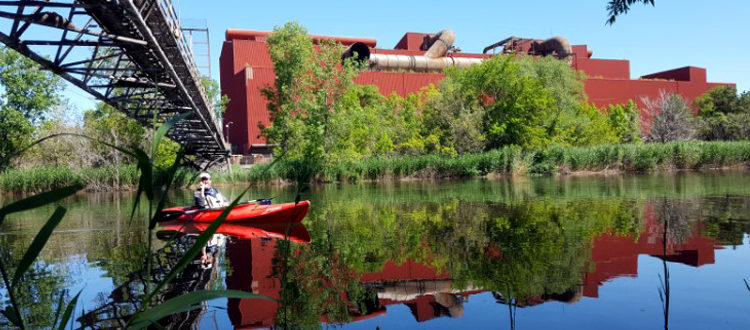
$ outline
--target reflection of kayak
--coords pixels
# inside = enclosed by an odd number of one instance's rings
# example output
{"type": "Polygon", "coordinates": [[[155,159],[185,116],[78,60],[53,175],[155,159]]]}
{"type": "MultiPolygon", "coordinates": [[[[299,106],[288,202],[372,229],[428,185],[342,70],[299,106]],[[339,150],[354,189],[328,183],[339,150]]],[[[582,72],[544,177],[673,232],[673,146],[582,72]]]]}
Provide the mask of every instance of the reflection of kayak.
{"type": "MultiPolygon", "coordinates": [[[[225,220],[227,222],[271,222],[298,223],[304,218],[308,211],[309,207],[309,201],[300,201],[298,204],[292,203],[270,204],[266,205],[253,202],[238,205],[233,208],[225,220]]],[[[211,222],[220,216],[224,208],[203,209],[199,209],[192,206],[176,207],[164,209],[163,214],[162,221],[204,222],[205,223],[211,222]]]]}
{"type": "MultiPolygon", "coordinates": [[[[249,224],[236,222],[234,223],[225,223],[220,226],[215,233],[230,236],[241,240],[259,238],[269,238],[284,239],[288,228],[288,240],[297,243],[309,244],[311,240],[309,233],[301,223],[283,223],[277,222],[265,223],[261,222],[249,224]]],[[[206,230],[210,225],[210,223],[202,222],[192,222],[188,223],[173,221],[160,223],[164,230],[157,232],[157,237],[170,238],[174,233],[193,234],[199,234],[206,230]]]]}

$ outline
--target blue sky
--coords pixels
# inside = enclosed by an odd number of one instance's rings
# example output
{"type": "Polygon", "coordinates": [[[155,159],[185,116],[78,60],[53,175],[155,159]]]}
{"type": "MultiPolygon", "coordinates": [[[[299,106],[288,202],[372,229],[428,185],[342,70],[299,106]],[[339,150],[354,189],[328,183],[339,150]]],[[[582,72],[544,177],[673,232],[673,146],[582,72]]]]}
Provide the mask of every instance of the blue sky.
{"type": "MultiPolygon", "coordinates": [[[[572,44],[587,44],[597,58],[630,59],[632,79],[646,74],[689,65],[707,68],[709,82],[735,82],[740,91],[750,89],[750,35],[750,1],[742,0],[656,0],[656,7],[636,5],[629,14],[623,16],[612,26],[605,25],[607,0],[551,1],[532,0],[520,1],[357,1],[230,1],[172,0],[184,20],[196,19],[205,20],[210,30],[212,71],[212,77],[218,81],[219,56],[226,28],[270,30],[294,19],[307,27],[310,33],[349,36],[375,37],[380,48],[392,48],[406,32],[436,32],[447,27],[456,33],[456,44],[465,52],[481,52],[484,47],[509,36],[543,38],[560,35],[569,39],[572,44]]],[[[67,92],[70,99],[82,110],[88,107],[84,91],[67,92]]]]}

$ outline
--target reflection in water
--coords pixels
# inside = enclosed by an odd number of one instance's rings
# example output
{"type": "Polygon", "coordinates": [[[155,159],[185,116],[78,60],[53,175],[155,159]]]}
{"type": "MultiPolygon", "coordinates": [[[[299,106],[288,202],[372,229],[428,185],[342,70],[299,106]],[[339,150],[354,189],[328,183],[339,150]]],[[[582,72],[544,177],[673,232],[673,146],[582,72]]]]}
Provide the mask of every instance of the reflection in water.
{"type": "MultiPolygon", "coordinates": [[[[141,307],[144,291],[144,283],[149,282],[152,287],[168,274],[178,261],[193,244],[197,236],[193,235],[184,235],[175,239],[169,244],[155,253],[151,274],[146,274],[145,269],[129,274],[126,282],[116,288],[106,297],[100,294],[98,298],[98,307],[84,314],[79,320],[84,327],[99,328],[123,328],[135,312],[141,307]]],[[[212,240],[216,245],[206,248],[205,253],[200,254],[176,277],[158,294],[153,299],[157,304],[184,293],[207,289],[212,281],[216,281],[218,273],[217,261],[221,260],[220,251],[218,244],[224,239],[217,234],[216,240],[212,240]]],[[[172,328],[183,328],[192,324],[204,313],[204,307],[172,315],[160,321],[160,325],[172,328]]]]}
{"type": "MultiPolygon", "coordinates": [[[[715,251],[723,246],[745,246],[750,228],[750,197],[740,194],[700,195],[701,189],[688,185],[679,192],[638,196],[643,189],[631,190],[605,185],[605,189],[559,187],[563,191],[556,196],[552,184],[519,190],[498,184],[486,184],[461,191],[445,190],[382,188],[381,195],[363,194],[354,186],[351,195],[323,193],[303,225],[287,230],[284,225],[248,226],[230,224],[220,227],[215,242],[158,295],[159,302],[191,291],[209,289],[236,289],[262,295],[277,301],[250,299],[217,300],[160,321],[163,328],[203,327],[299,327],[366,322],[365,327],[396,321],[400,324],[423,322],[438,326],[488,326],[487,319],[477,321],[477,309],[493,318],[491,324],[523,329],[541,319],[562,324],[576,312],[600,323],[610,320],[637,319],[638,326],[652,327],[656,324],[677,327],[691,316],[677,296],[683,290],[713,290],[710,285],[680,282],[680,274],[697,273],[700,266],[716,263],[715,251]],[[566,314],[535,306],[565,303],[566,314]],[[640,270],[640,282],[649,290],[629,292],[640,270]],[[617,299],[640,310],[626,312],[621,305],[607,306],[617,299]],[[655,298],[654,285],[661,291],[661,306],[655,298]],[[592,309],[592,304],[608,307],[592,309]],[[615,280],[623,276],[633,280],[615,280]],[[691,267],[674,267],[677,263],[691,267]]],[[[164,224],[157,236],[164,239],[153,263],[156,267],[148,276],[135,267],[143,263],[132,250],[143,246],[143,235],[122,236],[123,245],[112,247],[104,234],[82,252],[117,285],[102,288],[96,307],[88,300],[84,324],[95,324],[97,328],[122,326],[139,306],[145,281],[158,283],[207,225],[164,224]]],[[[719,264],[706,269],[728,269],[725,281],[714,281],[737,289],[737,282],[748,276],[719,264]]],[[[64,274],[51,285],[58,291],[72,275],[64,274]]],[[[16,240],[0,235],[3,246],[14,246],[16,240]]],[[[60,237],[57,233],[50,244],[66,244],[60,237]]],[[[734,316],[735,324],[747,316],[734,316]]]]}
{"type": "MultiPolygon", "coordinates": [[[[147,276],[145,269],[129,274],[125,283],[119,286],[106,297],[100,295],[98,308],[87,312],[79,320],[84,327],[99,328],[122,328],[140,307],[146,282],[150,283],[150,288],[160,281],[171,271],[178,261],[194,243],[200,233],[206,228],[208,224],[188,224],[166,223],[163,230],[157,232],[157,237],[167,242],[166,246],[153,254],[151,273],[147,276]]],[[[219,268],[223,261],[225,252],[252,239],[266,241],[287,235],[290,241],[309,242],[309,234],[301,224],[297,224],[294,229],[287,232],[281,224],[265,224],[259,223],[252,227],[244,225],[230,224],[220,226],[216,232],[191,263],[157,295],[152,299],[157,304],[186,293],[209,289],[218,286],[215,282],[219,280],[219,268]]],[[[205,303],[197,308],[174,314],[159,321],[159,325],[166,328],[179,329],[192,327],[205,314],[207,305],[205,303]]]]}
{"type": "MultiPolygon", "coordinates": [[[[312,226],[314,240],[301,224],[290,230],[289,240],[276,240],[286,233],[282,226],[275,225],[259,228],[235,225],[222,226],[202,254],[158,297],[162,301],[186,292],[205,289],[217,279],[220,251],[224,253],[228,266],[223,280],[227,289],[251,292],[276,300],[228,299],[226,312],[232,325],[238,328],[303,326],[324,323],[338,324],[361,321],[384,315],[389,305],[406,305],[418,323],[442,317],[457,318],[464,317],[464,305],[472,295],[489,291],[497,303],[507,305],[511,330],[515,328],[517,308],[527,308],[552,301],[575,304],[583,297],[598,297],[598,288],[611,279],[622,276],[637,276],[637,256],[645,254],[661,258],[665,266],[660,295],[663,303],[665,329],[668,325],[670,298],[668,262],[677,262],[693,266],[714,263],[714,239],[702,236],[695,206],[663,198],[639,204],[627,201],[619,203],[535,203],[466,205],[447,203],[427,210],[407,207],[392,214],[377,213],[381,218],[357,218],[329,223],[314,216],[312,226]],[[401,240],[395,245],[366,244],[393,240],[392,234],[401,240]],[[467,212],[473,216],[468,223],[455,215],[467,212]],[[420,234],[415,238],[400,236],[413,232],[420,234]],[[388,218],[402,222],[392,224],[388,218]],[[435,216],[444,219],[434,223],[435,216]],[[362,221],[374,221],[363,226],[362,221]]],[[[119,287],[110,296],[111,301],[88,313],[86,320],[125,320],[137,307],[141,274],[132,274],[132,282],[119,287]]],[[[203,229],[205,225],[166,224],[158,235],[166,239],[177,233],[182,236],[162,250],[151,280],[157,281],[203,229]]],[[[172,329],[197,323],[205,311],[204,307],[177,314],[159,323],[172,329]]],[[[368,214],[364,204],[358,214],[368,214]]]]}
{"type": "MultiPolygon", "coordinates": [[[[226,279],[227,288],[248,291],[277,299],[282,303],[250,299],[229,299],[228,314],[234,327],[263,327],[301,325],[324,323],[356,322],[383,315],[388,305],[407,305],[416,321],[422,322],[441,317],[461,318],[464,314],[464,304],[472,295],[490,290],[498,303],[508,305],[510,327],[515,328],[515,309],[530,307],[552,301],[574,304],[584,297],[598,297],[598,287],[613,277],[637,275],[637,259],[639,254],[650,254],[661,258],[665,262],[679,262],[694,266],[712,263],[714,247],[711,239],[701,236],[695,222],[682,216],[680,212],[670,210],[687,210],[686,205],[674,204],[670,200],[645,204],[643,232],[624,235],[602,234],[594,235],[590,257],[584,254],[589,270],[571,274],[573,286],[558,286],[549,282],[533,283],[509,274],[491,278],[495,283],[479,277],[457,280],[465,270],[461,260],[451,260],[446,267],[436,267],[433,262],[437,256],[417,262],[408,258],[401,261],[386,261],[375,271],[358,272],[345,262],[345,258],[331,246],[334,242],[306,245],[290,245],[286,243],[252,239],[227,246],[227,257],[234,270],[226,279]],[[325,248],[317,251],[316,246],[325,248]]],[[[508,270],[518,256],[504,254],[507,242],[496,242],[493,249],[486,249],[471,258],[496,265],[503,262],[508,270]]],[[[524,267],[542,267],[531,271],[548,272],[537,278],[554,279],[568,263],[556,264],[550,260],[543,260],[540,265],[529,264],[526,260],[520,260],[524,267]]],[[[664,276],[666,289],[665,314],[668,318],[669,299],[668,277],[664,276]]],[[[423,243],[427,249],[442,243],[437,240],[423,243]]]]}

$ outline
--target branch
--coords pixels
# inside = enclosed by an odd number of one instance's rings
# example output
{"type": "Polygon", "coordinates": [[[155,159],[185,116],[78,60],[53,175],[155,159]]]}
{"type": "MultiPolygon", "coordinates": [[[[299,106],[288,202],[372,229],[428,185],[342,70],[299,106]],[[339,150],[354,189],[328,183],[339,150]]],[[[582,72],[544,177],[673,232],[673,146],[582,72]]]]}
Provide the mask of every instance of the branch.
{"type": "Polygon", "coordinates": [[[654,6],[654,0],[610,0],[607,5],[609,17],[606,23],[608,25],[614,25],[617,16],[627,14],[630,9],[631,5],[638,3],[642,3],[646,5],[650,4],[650,5],[654,6]]]}

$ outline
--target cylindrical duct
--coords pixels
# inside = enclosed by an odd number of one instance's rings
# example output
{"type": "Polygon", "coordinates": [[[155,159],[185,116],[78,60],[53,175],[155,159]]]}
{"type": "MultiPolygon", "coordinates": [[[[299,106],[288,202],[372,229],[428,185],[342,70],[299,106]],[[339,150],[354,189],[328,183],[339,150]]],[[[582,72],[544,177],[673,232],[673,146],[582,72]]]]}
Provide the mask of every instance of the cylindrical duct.
{"type": "Polygon", "coordinates": [[[451,57],[446,57],[445,55],[452,45],[455,39],[455,34],[450,30],[445,29],[436,34],[432,43],[423,56],[411,55],[379,54],[371,52],[367,44],[363,43],[353,43],[342,55],[342,60],[355,56],[357,61],[369,60],[371,68],[382,70],[408,70],[425,72],[434,71],[439,71],[447,67],[452,66],[462,68],[481,63],[485,59],[481,58],[451,57]]]}
{"type": "Polygon", "coordinates": [[[404,55],[382,54],[370,54],[370,62],[372,67],[383,70],[396,70],[401,69],[417,71],[439,71],[448,66],[455,66],[461,68],[481,63],[484,59],[480,58],[446,57],[432,58],[424,56],[404,55]]]}
{"type": "Polygon", "coordinates": [[[347,58],[353,57],[357,61],[365,61],[369,59],[371,54],[369,48],[365,43],[357,42],[348,47],[342,54],[341,57],[342,61],[347,58]]]}
{"type": "Polygon", "coordinates": [[[545,56],[555,54],[558,58],[562,59],[566,58],[572,54],[572,48],[566,38],[560,36],[556,36],[540,42],[534,42],[531,49],[535,54],[545,56]]]}
{"type": "Polygon", "coordinates": [[[429,49],[425,52],[424,56],[430,58],[438,58],[444,56],[455,40],[455,34],[450,29],[446,29],[439,32],[435,37],[435,39],[429,49]]]}

